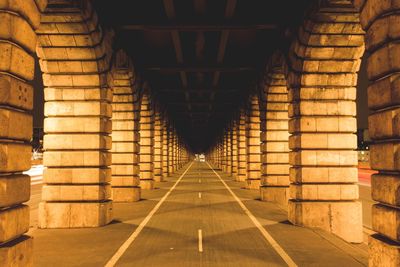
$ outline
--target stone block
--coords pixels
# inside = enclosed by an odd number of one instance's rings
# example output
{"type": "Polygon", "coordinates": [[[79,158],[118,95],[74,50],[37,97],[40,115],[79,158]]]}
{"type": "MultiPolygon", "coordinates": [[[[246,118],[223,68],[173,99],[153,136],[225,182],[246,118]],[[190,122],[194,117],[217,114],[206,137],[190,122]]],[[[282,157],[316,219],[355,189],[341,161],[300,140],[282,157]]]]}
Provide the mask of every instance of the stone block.
{"type": "Polygon", "coordinates": [[[111,198],[111,186],[108,184],[104,184],[102,185],[43,185],[42,190],[42,201],[99,201],[106,200],[111,198]]]}
{"type": "MultiPolygon", "coordinates": [[[[260,188],[261,182],[260,184],[260,179],[249,179],[254,177],[250,177],[250,175],[249,174],[246,180],[245,179],[246,183],[246,188],[248,189],[252,189],[257,190],[260,188]]],[[[259,173],[258,176],[259,177],[260,177],[259,173]]]]}
{"type": "Polygon", "coordinates": [[[0,143],[0,172],[10,172],[25,171],[30,169],[31,165],[31,146],[27,144],[15,143],[0,143]]]}
{"type": "Polygon", "coordinates": [[[44,170],[43,178],[45,183],[50,184],[99,184],[106,183],[110,182],[111,178],[111,169],[109,168],[63,168],[55,168],[49,167],[44,170]]]}
{"type": "Polygon", "coordinates": [[[317,165],[326,166],[356,166],[358,161],[357,155],[356,151],[347,150],[302,150],[300,151],[291,151],[289,155],[290,164],[295,166],[304,165],[310,165],[319,166],[317,165]]]}
{"type": "Polygon", "coordinates": [[[372,227],[374,231],[378,232],[387,237],[393,240],[400,241],[400,231],[399,227],[400,223],[400,210],[385,205],[377,204],[372,205],[372,227]]]}
{"type": "Polygon", "coordinates": [[[78,101],[74,102],[70,101],[55,101],[53,102],[45,102],[45,116],[89,116],[99,116],[111,118],[112,112],[111,106],[109,103],[96,101],[78,101]]]}
{"type": "Polygon", "coordinates": [[[400,137],[400,109],[398,108],[396,109],[386,110],[381,112],[372,114],[368,117],[370,137],[373,139],[380,139],[396,137],[400,137]]]}
{"type": "Polygon", "coordinates": [[[24,79],[29,80],[33,80],[34,76],[34,58],[30,55],[22,48],[10,42],[0,42],[0,71],[5,72],[9,72],[24,79]]]}
{"type": "Polygon", "coordinates": [[[396,171],[400,170],[400,154],[398,153],[399,147],[399,143],[380,143],[376,144],[372,144],[370,147],[370,160],[372,169],[381,170],[396,171]]]}
{"type": "Polygon", "coordinates": [[[396,74],[388,76],[372,83],[368,86],[368,104],[369,108],[376,110],[377,109],[400,104],[400,75],[396,74]]]}
{"type": "Polygon", "coordinates": [[[354,200],[359,198],[358,185],[356,184],[290,184],[290,198],[294,199],[309,200],[354,200]]]}
{"type": "Polygon", "coordinates": [[[26,175],[11,175],[9,176],[0,176],[0,208],[12,206],[28,201],[30,197],[30,191],[31,187],[30,182],[30,176],[26,175]]]}
{"type": "Polygon", "coordinates": [[[140,188],[143,190],[150,190],[154,189],[154,180],[152,179],[141,179],[140,182],[140,188]]]}
{"type": "Polygon", "coordinates": [[[361,203],[357,201],[339,202],[317,202],[313,201],[309,202],[304,202],[289,200],[288,217],[289,221],[296,225],[302,226],[319,228],[332,233],[338,236],[348,242],[355,243],[359,243],[363,242],[362,223],[361,203]]]}
{"type": "Polygon", "coordinates": [[[18,79],[12,76],[4,74],[0,74],[0,104],[13,106],[19,108],[28,110],[32,110],[33,106],[33,87],[29,84],[18,79]]]}
{"type": "Polygon", "coordinates": [[[393,241],[382,236],[376,234],[369,237],[368,241],[369,247],[369,267],[379,267],[383,266],[388,267],[395,267],[400,266],[400,244],[393,241]]]}
{"type": "Polygon", "coordinates": [[[45,149],[51,150],[58,149],[56,150],[67,149],[78,149],[82,150],[87,149],[110,149],[112,144],[110,136],[101,134],[46,134],[43,141],[45,149]]]}
{"type": "Polygon", "coordinates": [[[24,235],[5,244],[0,245],[0,262],[3,266],[18,267],[16,266],[33,267],[33,238],[29,236],[24,235]]]}
{"type": "Polygon", "coordinates": [[[279,187],[273,186],[275,187],[267,186],[261,186],[260,189],[261,200],[263,201],[276,203],[277,204],[286,209],[287,209],[289,196],[289,187],[279,187]]]}
{"type": "Polygon", "coordinates": [[[103,226],[111,222],[113,217],[112,204],[111,200],[104,202],[98,202],[72,203],[64,202],[60,203],[54,202],[41,202],[39,205],[39,228],[71,228],[94,227],[103,226]]]}
{"type": "Polygon", "coordinates": [[[358,183],[358,171],[356,167],[293,167],[289,169],[290,181],[294,183],[358,183]]]}
{"type": "Polygon", "coordinates": [[[18,139],[26,141],[30,141],[32,137],[33,120],[30,114],[14,110],[6,109],[0,109],[0,137],[10,139],[18,139]]]}
{"type": "Polygon", "coordinates": [[[94,167],[95,166],[107,166],[111,165],[111,153],[104,151],[45,151],[43,158],[44,166],[55,167],[63,166],[67,167],[90,166],[94,167]]]}
{"type": "Polygon", "coordinates": [[[374,174],[371,178],[371,191],[372,199],[379,202],[384,203],[395,206],[400,206],[400,177],[393,175],[388,175],[374,174]]]}
{"type": "Polygon", "coordinates": [[[112,133],[112,124],[110,119],[99,117],[82,118],[84,117],[52,117],[50,118],[44,118],[44,128],[45,132],[58,133],[74,133],[78,132],[83,133],[112,133]]]}
{"type": "Polygon", "coordinates": [[[135,202],[140,200],[141,196],[141,191],[140,187],[113,187],[112,190],[112,198],[113,202],[135,202]]]}
{"type": "Polygon", "coordinates": [[[139,176],[135,176],[125,175],[127,176],[118,175],[114,176],[113,174],[111,184],[114,187],[135,187],[139,186],[140,181],[139,176]]]}
{"type": "Polygon", "coordinates": [[[21,205],[10,208],[0,210],[0,243],[4,243],[16,238],[26,233],[29,229],[29,206],[24,205],[21,205]]]}

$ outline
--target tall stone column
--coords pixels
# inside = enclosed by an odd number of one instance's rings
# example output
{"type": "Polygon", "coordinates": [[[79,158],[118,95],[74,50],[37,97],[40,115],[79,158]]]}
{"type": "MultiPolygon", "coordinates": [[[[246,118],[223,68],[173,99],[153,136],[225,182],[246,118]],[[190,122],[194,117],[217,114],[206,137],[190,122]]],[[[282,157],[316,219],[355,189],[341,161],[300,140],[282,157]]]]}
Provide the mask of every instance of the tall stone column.
{"type": "Polygon", "coordinates": [[[163,135],[163,128],[161,115],[159,111],[155,111],[154,121],[154,173],[154,177],[155,181],[160,182],[164,181],[163,180],[163,170],[162,166],[163,162],[163,153],[162,149],[163,135]]]}
{"type": "Polygon", "coordinates": [[[140,166],[140,185],[141,189],[154,189],[154,111],[149,93],[146,88],[144,93],[143,93],[141,101],[140,118],[140,151],[139,155],[140,161],[139,168],[140,166]]]}
{"type": "Polygon", "coordinates": [[[96,227],[108,224],[112,219],[111,187],[109,183],[111,179],[111,155],[110,151],[112,143],[110,135],[111,131],[112,99],[112,91],[107,84],[107,75],[112,53],[111,44],[112,35],[101,30],[96,17],[88,1],[84,1],[79,9],[72,5],[68,10],[68,16],[64,12],[65,4],[53,3],[51,7],[42,17],[42,24],[38,31],[39,43],[37,50],[43,75],[43,82],[45,87],[44,154],[43,162],[46,167],[44,174],[44,184],[42,188],[42,201],[39,206],[39,228],[48,228],[96,227]]]}
{"type": "Polygon", "coordinates": [[[31,0],[25,0],[22,6],[10,1],[0,1],[0,24],[2,28],[0,38],[0,122],[0,266],[32,266],[32,255],[33,245],[32,238],[24,234],[29,230],[30,217],[29,207],[23,203],[30,199],[30,177],[21,173],[31,168],[31,147],[29,143],[32,136],[32,115],[34,88],[29,84],[34,78],[34,56],[37,38],[35,32],[40,23],[40,13],[45,7],[46,1],[41,4],[31,0]]]}
{"type": "Polygon", "coordinates": [[[240,111],[238,119],[237,142],[238,156],[238,168],[237,181],[245,181],[247,176],[247,152],[246,129],[246,116],[245,109],[240,109],[240,111]]]}
{"type": "Polygon", "coordinates": [[[232,124],[231,136],[232,144],[232,175],[236,181],[237,178],[238,172],[238,151],[237,132],[238,126],[237,121],[234,121],[232,124]]]}
{"type": "Polygon", "coordinates": [[[168,150],[169,156],[168,155],[169,172],[170,177],[174,172],[174,139],[173,132],[173,128],[170,124],[168,132],[168,139],[169,141],[168,146],[169,148],[168,150]]]}
{"type": "Polygon", "coordinates": [[[230,128],[229,127],[226,131],[226,170],[227,174],[232,175],[232,142],[231,137],[232,139],[232,133],[230,128]]]}
{"type": "Polygon", "coordinates": [[[279,62],[281,67],[272,65],[271,69],[267,75],[263,92],[266,107],[264,119],[266,120],[261,122],[264,129],[262,132],[262,161],[261,200],[274,202],[286,208],[289,196],[289,143],[288,120],[288,91],[286,81],[282,67],[282,62],[279,62]]]}
{"type": "Polygon", "coordinates": [[[162,169],[163,179],[169,176],[169,151],[168,132],[168,125],[165,119],[162,119],[162,164],[162,169]]]}
{"type": "Polygon", "coordinates": [[[178,139],[176,134],[176,130],[174,128],[173,135],[173,156],[173,168],[174,172],[178,170],[178,139]]]}
{"type": "Polygon", "coordinates": [[[223,172],[227,172],[227,142],[226,133],[225,131],[222,137],[221,144],[221,151],[222,149],[221,158],[221,167],[223,172]]]}
{"type": "Polygon", "coordinates": [[[306,20],[290,50],[291,71],[289,77],[289,94],[290,140],[290,179],[291,183],[288,216],[290,221],[297,225],[320,228],[335,234],[349,242],[363,242],[361,204],[358,200],[357,152],[356,123],[356,94],[357,74],[364,49],[363,44],[364,33],[360,25],[357,11],[349,0],[337,5],[337,1],[328,1],[320,2],[306,20]]]}
{"type": "Polygon", "coordinates": [[[368,88],[368,106],[372,112],[369,118],[369,132],[373,143],[370,148],[370,161],[372,169],[379,171],[373,175],[371,183],[372,199],[377,202],[372,209],[372,228],[377,234],[369,237],[369,266],[400,266],[400,194],[400,172],[399,149],[400,132],[399,123],[400,114],[399,101],[400,83],[398,71],[400,66],[399,57],[400,44],[396,41],[400,36],[399,22],[400,18],[400,7],[396,1],[387,2],[374,0],[368,0],[361,13],[361,21],[366,33],[366,48],[369,55],[367,69],[368,77],[371,82],[368,88]]]}
{"type": "Polygon", "coordinates": [[[140,200],[139,173],[138,157],[139,149],[139,138],[138,134],[139,122],[139,99],[137,91],[133,88],[134,78],[133,67],[127,55],[121,50],[116,54],[111,75],[113,93],[112,114],[112,176],[112,198],[114,202],[132,202],[140,200]]]}
{"type": "Polygon", "coordinates": [[[246,187],[249,189],[259,189],[260,185],[261,171],[261,157],[260,122],[260,113],[258,96],[255,95],[250,96],[249,104],[247,108],[246,125],[246,133],[247,155],[247,168],[246,187]]]}

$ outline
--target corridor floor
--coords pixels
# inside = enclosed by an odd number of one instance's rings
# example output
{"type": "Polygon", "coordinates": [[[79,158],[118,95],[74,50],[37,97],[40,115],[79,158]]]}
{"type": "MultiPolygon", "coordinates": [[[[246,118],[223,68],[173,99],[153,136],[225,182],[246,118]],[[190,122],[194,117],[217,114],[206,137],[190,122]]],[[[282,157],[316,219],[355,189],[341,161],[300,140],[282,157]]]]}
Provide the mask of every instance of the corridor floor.
{"type": "Polygon", "coordinates": [[[293,226],[287,220],[286,212],[274,204],[258,201],[258,191],[241,189],[242,183],[232,181],[232,178],[218,171],[214,172],[211,166],[206,163],[195,162],[188,164],[165,182],[157,184],[158,189],[151,191],[143,191],[142,196],[143,200],[136,203],[114,203],[114,222],[106,227],[90,229],[42,230],[33,227],[30,234],[34,236],[34,244],[35,266],[131,266],[289,266],[367,266],[366,245],[351,245],[322,231],[293,226]]]}

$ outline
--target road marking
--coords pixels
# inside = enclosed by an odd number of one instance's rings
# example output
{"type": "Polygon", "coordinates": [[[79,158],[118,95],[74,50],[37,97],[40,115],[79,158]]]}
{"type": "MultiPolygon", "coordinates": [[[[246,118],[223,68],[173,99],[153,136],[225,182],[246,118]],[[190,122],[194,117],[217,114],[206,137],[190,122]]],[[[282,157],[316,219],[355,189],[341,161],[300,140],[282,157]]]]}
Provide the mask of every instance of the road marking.
{"type": "Polygon", "coordinates": [[[35,185],[42,184],[44,183],[41,181],[37,181],[39,182],[35,182],[31,183],[31,185],[35,185]]]}
{"type": "Polygon", "coordinates": [[[199,191],[198,196],[201,200],[202,195],[201,191],[200,193],[199,191]]]}
{"type": "Polygon", "coordinates": [[[199,179],[199,183],[201,183],[201,179],[199,179]]]}
{"type": "Polygon", "coordinates": [[[288,266],[293,267],[297,267],[297,265],[284,250],[273,238],[268,232],[261,224],[256,218],[247,208],[226,183],[220,176],[211,166],[207,161],[207,164],[216,175],[233,197],[238,203],[242,209],[255,225],[259,230],[264,237],[270,244],[273,248],[281,257],[286,263],[288,266]]]}
{"type": "Polygon", "coordinates": [[[202,242],[203,242],[202,234],[202,230],[200,229],[198,229],[198,248],[199,252],[203,252],[203,246],[202,242]]]}
{"type": "Polygon", "coordinates": [[[110,267],[114,266],[121,257],[126,251],[133,242],[144,228],[163,203],[175,188],[193,164],[193,162],[192,162],[175,183],[163,197],[150,212],[146,217],[129,237],[121,246],[112,257],[106,264],[105,267],[110,267]]]}

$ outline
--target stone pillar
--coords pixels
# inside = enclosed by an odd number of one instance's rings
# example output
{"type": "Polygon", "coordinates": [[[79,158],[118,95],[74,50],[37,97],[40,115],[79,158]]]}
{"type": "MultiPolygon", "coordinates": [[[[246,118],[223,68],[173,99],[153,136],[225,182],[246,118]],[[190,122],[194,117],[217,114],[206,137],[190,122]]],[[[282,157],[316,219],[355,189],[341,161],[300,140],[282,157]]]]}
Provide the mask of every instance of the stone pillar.
{"type": "Polygon", "coordinates": [[[286,208],[289,195],[289,143],[288,120],[288,91],[285,77],[283,73],[282,67],[278,67],[272,66],[276,68],[271,69],[267,75],[265,85],[262,93],[265,97],[264,101],[266,106],[264,121],[261,122],[264,129],[262,132],[262,169],[261,188],[261,200],[274,202],[286,208]]]}
{"type": "Polygon", "coordinates": [[[174,128],[173,135],[173,156],[173,168],[174,172],[178,170],[178,139],[176,134],[176,130],[174,128]]]}
{"type": "Polygon", "coordinates": [[[140,151],[139,155],[140,161],[139,168],[140,166],[140,187],[143,189],[154,189],[154,124],[154,113],[150,96],[148,92],[144,92],[142,96],[140,114],[140,151]]]}
{"type": "Polygon", "coordinates": [[[22,204],[30,199],[30,177],[21,173],[31,168],[31,147],[29,142],[32,136],[32,116],[34,88],[29,84],[34,78],[34,69],[35,63],[33,55],[35,51],[37,38],[35,32],[40,23],[40,12],[39,7],[43,9],[46,1],[41,5],[32,0],[25,0],[22,6],[10,1],[0,1],[0,24],[2,28],[0,38],[0,116],[1,120],[0,127],[0,266],[32,266],[32,255],[33,245],[32,238],[24,234],[29,230],[30,216],[29,206],[22,204]]]}
{"type": "Polygon", "coordinates": [[[139,173],[139,143],[138,145],[139,137],[138,131],[139,125],[139,99],[137,91],[133,88],[134,76],[132,64],[125,53],[121,50],[116,54],[114,64],[111,72],[112,76],[113,101],[112,106],[113,111],[112,116],[112,179],[112,198],[114,202],[132,202],[140,200],[139,173]]]}
{"type": "Polygon", "coordinates": [[[238,126],[237,121],[234,121],[232,124],[231,136],[232,140],[232,175],[236,181],[237,178],[238,172],[238,151],[237,132],[238,126]]]}
{"type": "Polygon", "coordinates": [[[168,148],[169,146],[168,151],[169,155],[168,157],[168,161],[169,167],[168,165],[169,171],[169,175],[171,176],[174,172],[174,166],[173,168],[174,162],[174,139],[173,132],[173,128],[170,124],[168,132],[168,141],[169,139],[168,148]]]}
{"type": "Polygon", "coordinates": [[[37,50],[43,75],[43,82],[45,87],[44,154],[43,162],[46,167],[44,174],[42,193],[42,201],[39,206],[39,228],[59,228],[92,227],[102,226],[109,223],[112,219],[111,185],[109,183],[111,179],[111,155],[110,151],[112,143],[110,135],[111,131],[112,99],[112,91],[107,84],[107,75],[112,53],[111,44],[111,34],[103,32],[98,24],[96,15],[90,6],[90,2],[84,1],[80,10],[72,5],[66,16],[63,10],[66,6],[64,2],[58,6],[57,1],[42,16],[42,25],[37,32],[39,39],[37,50]]]}
{"type": "Polygon", "coordinates": [[[168,125],[165,119],[163,119],[162,122],[162,165],[162,169],[163,179],[169,176],[169,152],[168,133],[168,125]]]}
{"type": "Polygon", "coordinates": [[[400,266],[400,260],[400,182],[400,172],[399,149],[400,131],[399,124],[400,112],[399,103],[400,81],[398,71],[400,67],[399,55],[400,45],[397,41],[400,35],[399,23],[400,17],[400,5],[394,1],[388,2],[373,0],[367,0],[361,14],[361,21],[366,33],[366,48],[369,54],[367,67],[368,77],[371,83],[368,89],[368,104],[371,111],[369,118],[369,131],[373,143],[370,148],[370,161],[372,169],[378,170],[378,174],[373,174],[371,186],[373,200],[377,202],[372,209],[372,229],[378,233],[369,238],[369,266],[400,266]]]}
{"type": "Polygon", "coordinates": [[[228,175],[232,175],[232,143],[231,139],[232,137],[232,133],[230,128],[227,128],[226,133],[226,171],[228,175]]]}
{"type": "Polygon", "coordinates": [[[163,180],[163,170],[162,166],[163,162],[162,144],[163,140],[163,128],[161,115],[159,111],[155,111],[154,121],[155,119],[154,126],[154,177],[155,181],[160,182],[164,181],[163,180]]]}
{"type": "Polygon", "coordinates": [[[227,142],[226,133],[225,131],[222,137],[221,144],[221,151],[222,149],[221,158],[221,167],[223,172],[227,172],[227,142]]]}
{"type": "Polygon", "coordinates": [[[240,111],[238,121],[237,139],[238,155],[238,168],[237,181],[246,181],[247,173],[247,157],[246,124],[246,118],[245,109],[240,109],[240,111]]]}
{"type": "Polygon", "coordinates": [[[249,104],[247,108],[246,125],[246,133],[247,155],[247,167],[246,188],[251,189],[259,189],[260,185],[261,171],[261,157],[260,122],[260,113],[258,97],[257,95],[251,95],[250,98],[249,104]]]}
{"type": "Polygon", "coordinates": [[[356,92],[357,74],[364,49],[363,44],[363,31],[358,20],[358,11],[353,8],[350,0],[337,5],[337,1],[323,1],[306,20],[290,50],[291,71],[289,75],[289,105],[290,158],[290,182],[290,196],[288,214],[289,219],[293,224],[324,229],[350,242],[363,242],[361,204],[358,200],[357,154],[356,121],[356,92]]]}

